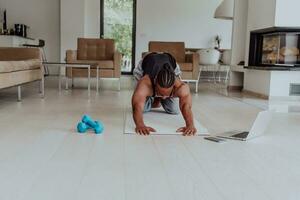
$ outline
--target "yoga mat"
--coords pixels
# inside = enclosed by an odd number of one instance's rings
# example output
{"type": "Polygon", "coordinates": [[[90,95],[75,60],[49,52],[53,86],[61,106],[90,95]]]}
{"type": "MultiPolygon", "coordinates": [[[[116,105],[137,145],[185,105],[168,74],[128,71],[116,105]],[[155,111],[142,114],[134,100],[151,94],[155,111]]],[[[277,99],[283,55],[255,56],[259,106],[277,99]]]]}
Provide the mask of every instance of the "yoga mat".
{"type": "MultiPolygon", "coordinates": [[[[148,126],[149,126],[153,128],[158,132],[155,132],[150,134],[157,135],[180,135],[183,133],[177,133],[176,130],[181,127],[185,127],[185,122],[182,115],[180,114],[176,115],[172,115],[168,114],[162,109],[155,109],[150,112],[144,113],[143,118],[144,116],[144,123],[148,126]]],[[[125,122],[124,133],[127,134],[136,134],[135,131],[135,124],[133,119],[131,107],[126,110],[125,118],[125,122]]],[[[197,135],[209,135],[208,131],[201,123],[194,119],[194,123],[195,127],[197,130],[197,135]]]]}

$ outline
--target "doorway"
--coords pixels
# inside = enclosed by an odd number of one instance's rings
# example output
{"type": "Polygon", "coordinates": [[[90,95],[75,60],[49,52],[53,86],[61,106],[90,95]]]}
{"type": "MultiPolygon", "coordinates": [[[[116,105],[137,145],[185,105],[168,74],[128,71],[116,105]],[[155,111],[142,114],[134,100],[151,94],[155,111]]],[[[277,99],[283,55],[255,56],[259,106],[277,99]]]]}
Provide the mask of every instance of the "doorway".
{"type": "Polygon", "coordinates": [[[115,40],[116,44],[116,48],[122,55],[122,59],[121,70],[122,74],[132,74],[135,63],[135,46],[136,24],[136,0],[100,0],[100,38],[110,38],[115,40]]]}

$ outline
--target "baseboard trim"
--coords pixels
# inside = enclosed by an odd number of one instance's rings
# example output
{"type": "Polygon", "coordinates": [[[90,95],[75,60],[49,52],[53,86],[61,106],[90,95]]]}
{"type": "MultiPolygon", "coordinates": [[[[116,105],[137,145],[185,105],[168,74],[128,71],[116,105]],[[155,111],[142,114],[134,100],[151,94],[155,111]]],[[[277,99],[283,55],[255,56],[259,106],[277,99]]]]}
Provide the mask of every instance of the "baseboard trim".
{"type": "Polygon", "coordinates": [[[270,97],[267,95],[251,91],[247,90],[242,90],[243,93],[249,95],[259,98],[267,100],[269,100],[270,97]]]}
{"type": "Polygon", "coordinates": [[[243,90],[243,86],[229,86],[227,87],[228,91],[242,91],[243,90]]]}

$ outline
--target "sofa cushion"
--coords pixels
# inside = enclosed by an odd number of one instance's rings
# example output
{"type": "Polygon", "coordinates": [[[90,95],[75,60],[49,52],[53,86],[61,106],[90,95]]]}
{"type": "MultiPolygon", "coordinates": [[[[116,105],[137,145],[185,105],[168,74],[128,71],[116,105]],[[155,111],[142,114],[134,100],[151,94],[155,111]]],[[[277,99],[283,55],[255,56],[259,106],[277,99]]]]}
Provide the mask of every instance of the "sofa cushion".
{"type": "Polygon", "coordinates": [[[115,50],[115,45],[114,40],[110,39],[106,39],[86,38],[78,38],[77,47],[77,59],[80,60],[108,60],[113,59],[114,54],[115,50]]]}
{"type": "Polygon", "coordinates": [[[38,59],[30,59],[32,60],[16,61],[11,61],[12,67],[13,67],[12,71],[19,71],[30,70],[37,69],[41,68],[41,61],[38,59]]]}
{"type": "Polygon", "coordinates": [[[182,71],[181,76],[182,79],[185,80],[193,80],[193,73],[192,72],[188,72],[182,71]]]}
{"type": "Polygon", "coordinates": [[[17,61],[0,61],[0,73],[6,73],[10,72],[21,71],[37,69],[41,68],[41,61],[38,59],[29,59],[31,60],[17,61]]]}
{"type": "Polygon", "coordinates": [[[100,69],[114,69],[114,65],[113,61],[109,60],[103,60],[105,61],[100,61],[98,62],[100,69]]]}
{"type": "Polygon", "coordinates": [[[29,70],[19,71],[7,73],[0,73],[0,89],[10,87],[16,86],[25,83],[27,83],[38,80],[41,80],[43,75],[42,76],[42,71],[39,69],[35,69],[33,70],[29,70]]]}
{"type": "Polygon", "coordinates": [[[193,64],[191,63],[178,63],[180,67],[181,70],[184,71],[193,71],[193,64]]]}
{"type": "Polygon", "coordinates": [[[0,61],[19,61],[33,59],[42,59],[41,51],[39,48],[35,48],[17,47],[0,47],[0,61]]]}
{"type": "Polygon", "coordinates": [[[5,73],[13,71],[12,70],[12,63],[9,61],[0,61],[0,73],[5,73]]]}

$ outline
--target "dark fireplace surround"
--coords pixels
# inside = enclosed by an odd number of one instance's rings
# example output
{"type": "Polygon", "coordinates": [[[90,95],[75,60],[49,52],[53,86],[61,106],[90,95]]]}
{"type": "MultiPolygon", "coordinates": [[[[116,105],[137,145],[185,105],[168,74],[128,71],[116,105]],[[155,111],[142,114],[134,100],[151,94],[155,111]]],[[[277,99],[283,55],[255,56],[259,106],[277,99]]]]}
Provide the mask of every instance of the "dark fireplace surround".
{"type": "Polygon", "coordinates": [[[248,64],[249,68],[283,70],[292,70],[300,67],[300,27],[296,28],[280,27],[274,27],[270,28],[252,31],[250,34],[250,39],[249,60],[248,64]]]}

